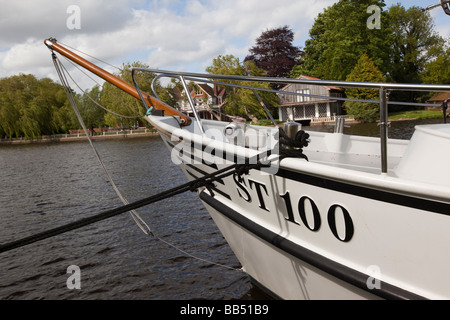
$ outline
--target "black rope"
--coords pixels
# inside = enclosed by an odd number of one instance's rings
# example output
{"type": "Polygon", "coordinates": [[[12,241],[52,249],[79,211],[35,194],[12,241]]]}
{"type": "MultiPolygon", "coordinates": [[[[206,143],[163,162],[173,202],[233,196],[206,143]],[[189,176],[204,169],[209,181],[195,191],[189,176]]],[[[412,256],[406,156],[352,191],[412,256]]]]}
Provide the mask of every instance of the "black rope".
{"type": "Polygon", "coordinates": [[[294,139],[290,138],[283,129],[284,128],[279,128],[280,154],[280,160],[287,157],[296,157],[303,158],[308,160],[307,156],[303,152],[303,147],[308,147],[308,142],[309,134],[302,130],[298,131],[294,139]]]}
{"type": "MultiPolygon", "coordinates": [[[[181,185],[160,193],[114,209],[108,210],[96,215],[89,217],[55,228],[15,241],[6,244],[0,245],[0,253],[12,250],[21,247],[52,237],[104,220],[121,214],[150,204],[188,191],[195,191],[201,187],[210,187],[213,181],[219,180],[236,173],[241,174],[242,165],[235,164],[204,176],[190,182],[181,185]]],[[[257,163],[259,164],[245,165],[246,169],[248,170],[261,168],[264,165],[257,163]]]]}

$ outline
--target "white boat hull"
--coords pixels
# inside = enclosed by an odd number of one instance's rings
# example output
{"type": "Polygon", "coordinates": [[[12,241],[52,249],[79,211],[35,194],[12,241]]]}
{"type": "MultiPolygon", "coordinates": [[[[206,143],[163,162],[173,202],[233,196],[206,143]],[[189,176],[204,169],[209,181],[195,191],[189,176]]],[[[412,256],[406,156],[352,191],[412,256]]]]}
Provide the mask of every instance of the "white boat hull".
{"type": "Polygon", "coordinates": [[[220,230],[243,266],[243,270],[261,287],[277,298],[302,300],[319,299],[377,299],[378,297],[327,273],[277,247],[234,221],[205,202],[206,207],[220,230]]]}
{"type": "MultiPolygon", "coordinates": [[[[450,299],[450,255],[447,248],[450,243],[450,171],[447,166],[450,156],[450,125],[418,126],[410,142],[388,139],[388,105],[412,103],[388,100],[388,93],[393,90],[450,91],[450,86],[349,82],[225,75],[182,73],[133,67],[132,76],[135,88],[57,44],[55,39],[47,39],[46,45],[142,101],[147,110],[145,119],[157,129],[172,155],[172,160],[180,166],[189,180],[196,180],[230,166],[233,174],[203,185],[196,185],[199,195],[249,276],[277,296],[284,299],[354,299],[359,298],[450,299]],[[336,117],[336,133],[305,133],[294,123],[284,123],[285,129],[280,130],[259,92],[274,92],[269,84],[284,85],[277,93],[278,97],[289,95],[306,97],[319,108],[318,103],[332,96],[305,94],[301,89],[311,86],[375,89],[379,91],[379,101],[355,99],[349,100],[380,104],[380,139],[343,135],[343,117],[336,117]],[[251,90],[275,128],[251,126],[242,123],[201,120],[185,80],[230,87],[237,90],[251,90]],[[134,76],[136,72],[150,72],[180,80],[196,120],[139,90],[134,76]],[[249,82],[269,85],[249,87],[249,82]],[[248,164],[265,165],[250,168],[248,164]]],[[[55,55],[53,55],[62,83],[66,83],[55,55]]],[[[346,97],[333,96],[333,100],[348,101],[346,97]]],[[[444,112],[450,101],[446,100],[442,105],[444,112]]],[[[423,107],[430,105],[421,103],[412,105],[423,107]]]]}
{"type": "MultiPolygon", "coordinates": [[[[433,189],[431,184],[411,181],[391,175],[374,174],[371,168],[357,166],[347,158],[347,165],[336,163],[333,167],[323,159],[332,157],[330,153],[320,152],[322,158],[314,158],[314,149],[310,161],[292,158],[283,160],[275,173],[266,173],[263,169],[251,171],[247,174],[229,176],[217,182],[213,188],[200,190],[199,195],[225,238],[241,263],[244,270],[252,279],[281,299],[369,299],[378,298],[401,299],[446,299],[450,297],[448,267],[450,263],[450,256],[446,252],[446,244],[450,243],[450,204],[447,187],[433,189]]],[[[180,166],[188,178],[192,180],[227,166],[225,153],[213,161],[201,161],[202,155],[193,143],[188,143],[189,148],[180,151],[177,143],[186,143],[188,136],[178,140],[180,132],[175,133],[176,139],[167,134],[170,126],[152,121],[160,127],[161,136],[175,157],[186,157],[193,162],[180,162],[180,166]]],[[[393,141],[390,146],[393,163],[401,163],[400,155],[410,148],[407,142],[393,141]]],[[[373,140],[362,141],[366,149],[373,140]]],[[[355,146],[361,138],[356,138],[350,144],[355,146]]],[[[316,143],[320,144],[320,136],[315,136],[316,143]]],[[[329,139],[337,138],[330,133],[329,139]]]]}

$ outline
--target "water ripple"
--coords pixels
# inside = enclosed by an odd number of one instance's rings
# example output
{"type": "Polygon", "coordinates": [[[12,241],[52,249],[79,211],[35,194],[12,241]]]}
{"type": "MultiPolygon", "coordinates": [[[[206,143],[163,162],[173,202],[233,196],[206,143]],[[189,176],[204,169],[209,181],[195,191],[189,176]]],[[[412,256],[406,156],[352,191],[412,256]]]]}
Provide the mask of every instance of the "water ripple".
{"type": "MultiPolygon", "coordinates": [[[[240,266],[236,258],[199,200],[193,193],[187,193],[137,210],[158,236],[196,256],[208,259],[214,263],[208,263],[194,259],[151,237],[144,235],[127,214],[116,217],[2,254],[0,261],[0,299],[167,299],[239,299],[246,296],[253,287],[248,278],[241,272],[226,269],[213,264],[218,262],[227,265],[240,266]],[[81,290],[68,290],[66,283],[68,279],[67,268],[72,265],[79,266],[81,273],[81,290]]],[[[0,172],[2,191],[0,198],[0,243],[5,243],[83,218],[121,205],[87,143],[76,142],[50,144],[1,147],[2,160],[5,164],[0,172]]],[[[128,139],[94,142],[114,180],[129,201],[134,201],[176,186],[186,181],[180,170],[170,161],[170,154],[160,139],[128,139]]]]}

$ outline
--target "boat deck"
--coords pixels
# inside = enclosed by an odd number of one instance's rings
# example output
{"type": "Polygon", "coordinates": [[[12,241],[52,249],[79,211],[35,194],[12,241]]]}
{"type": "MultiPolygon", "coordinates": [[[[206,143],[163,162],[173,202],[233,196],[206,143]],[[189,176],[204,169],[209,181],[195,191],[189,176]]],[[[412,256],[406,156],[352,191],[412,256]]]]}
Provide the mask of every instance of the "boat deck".
{"type": "MultiPolygon", "coordinates": [[[[379,138],[346,135],[338,133],[331,133],[309,132],[311,139],[309,146],[304,148],[304,152],[307,156],[310,162],[318,163],[339,168],[342,168],[376,174],[380,174],[381,170],[381,147],[379,138]]],[[[389,152],[388,163],[388,168],[390,172],[398,166],[408,146],[409,140],[388,140],[388,148],[389,152]]]]}

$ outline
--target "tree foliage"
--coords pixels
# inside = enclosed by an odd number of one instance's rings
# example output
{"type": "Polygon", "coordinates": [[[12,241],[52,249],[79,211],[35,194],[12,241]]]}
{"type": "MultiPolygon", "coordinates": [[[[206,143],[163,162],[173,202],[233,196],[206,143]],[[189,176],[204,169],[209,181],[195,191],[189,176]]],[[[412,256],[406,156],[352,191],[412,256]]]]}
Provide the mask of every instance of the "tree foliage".
{"type": "Polygon", "coordinates": [[[450,84],[450,47],[448,47],[445,53],[440,56],[434,60],[431,61],[426,64],[424,72],[422,72],[421,77],[423,83],[436,84],[450,84]]]}
{"type": "Polygon", "coordinates": [[[368,29],[367,22],[370,15],[366,12],[369,6],[375,5],[381,8],[385,6],[383,0],[341,0],[326,9],[316,17],[315,21],[309,32],[310,38],[305,43],[305,54],[304,63],[294,68],[291,74],[292,78],[302,74],[329,80],[345,80],[363,53],[367,53],[378,68],[384,72],[388,70],[389,52],[391,34],[387,22],[387,12],[382,12],[380,19],[381,29],[368,29]]]}
{"type": "Polygon", "coordinates": [[[291,69],[298,63],[302,52],[299,48],[293,45],[294,35],[293,31],[287,26],[277,28],[268,30],[262,33],[256,40],[256,45],[250,48],[250,54],[243,61],[253,61],[257,67],[266,71],[267,76],[272,77],[289,77],[291,69]]]}
{"type": "MultiPolygon", "coordinates": [[[[236,115],[243,116],[257,123],[259,119],[266,119],[267,116],[258,99],[250,89],[246,89],[233,87],[227,87],[227,92],[225,108],[225,112],[230,115],[236,115]]],[[[212,65],[206,68],[206,72],[213,74],[234,75],[265,76],[265,71],[257,67],[253,61],[247,61],[241,64],[238,58],[231,55],[220,55],[213,59],[212,65]]],[[[267,107],[273,109],[277,104],[277,98],[275,94],[269,92],[259,91],[257,92],[267,107]]],[[[269,84],[265,83],[258,83],[249,81],[239,82],[240,85],[256,87],[264,89],[269,89],[269,84]]],[[[224,81],[228,83],[236,84],[236,81],[224,81]]]]}
{"type": "Polygon", "coordinates": [[[345,80],[356,64],[361,55],[366,53],[385,76],[388,81],[403,83],[420,83],[420,74],[425,71],[431,61],[444,54],[445,50],[445,43],[435,30],[430,13],[414,6],[406,9],[400,4],[392,6],[387,10],[382,10],[379,17],[380,21],[379,28],[369,28],[370,14],[367,9],[372,5],[382,9],[386,8],[383,0],[341,0],[319,14],[310,30],[310,38],[305,43],[305,57],[302,65],[294,67],[291,73],[291,77],[296,77],[301,74],[305,74],[328,80],[345,80]]]}
{"type": "MultiPolygon", "coordinates": [[[[106,124],[112,127],[131,127],[135,126],[140,116],[145,115],[146,111],[142,102],[119,89],[110,83],[109,82],[105,82],[102,88],[101,99],[101,104],[111,111],[113,111],[105,115],[105,120],[106,124]]],[[[135,62],[132,64],[123,64],[118,73],[114,74],[117,77],[130,84],[133,84],[131,69],[134,67],[148,68],[148,66],[139,62],[135,62]]],[[[142,92],[152,93],[151,84],[156,75],[152,73],[142,72],[138,72],[136,75],[136,80],[142,92]]],[[[160,89],[159,85],[156,86],[160,89]]]]}
{"type": "Polygon", "coordinates": [[[425,70],[426,64],[445,53],[444,47],[445,42],[434,29],[433,21],[429,12],[425,12],[418,7],[414,6],[406,9],[399,4],[389,7],[389,20],[390,28],[393,33],[393,38],[390,66],[388,75],[394,82],[403,83],[416,83],[420,82],[420,74],[425,70]]]}
{"type": "MultiPolygon", "coordinates": [[[[354,68],[347,77],[345,81],[368,82],[384,82],[384,78],[380,70],[376,66],[367,54],[363,54],[358,61],[354,68]]],[[[367,122],[373,122],[379,118],[379,103],[370,103],[354,101],[346,101],[344,106],[348,114],[354,115],[355,119],[367,122]]],[[[346,88],[345,92],[348,98],[364,100],[379,100],[379,91],[375,89],[355,88],[346,88]]]]}
{"type": "MultiPolygon", "coordinates": [[[[45,135],[50,135],[60,133],[66,133],[72,129],[81,129],[81,126],[74,112],[63,87],[47,78],[39,79],[32,75],[19,74],[19,75],[0,79],[0,138],[8,138],[23,137],[27,139],[35,139],[45,135]]],[[[83,95],[72,92],[84,123],[90,129],[102,127],[106,125],[113,127],[131,127],[144,124],[138,122],[140,116],[144,115],[146,111],[141,101],[123,92],[109,83],[105,83],[102,87],[97,86],[85,91],[83,95]]],[[[137,80],[142,91],[152,94],[151,84],[156,74],[143,72],[137,74],[137,80]]],[[[166,89],[157,81],[155,85],[157,93],[161,100],[171,105],[175,105],[176,97],[170,93],[172,84],[166,89]]],[[[125,81],[132,84],[131,67],[148,67],[141,63],[137,62],[132,64],[125,64],[117,75],[125,81]]]]}
{"type": "Polygon", "coordinates": [[[0,79],[0,137],[6,137],[10,139],[16,137],[37,138],[44,134],[46,135],[64,132],[73,127],[73,112],[70,106],[66,95],[62,86],[47,78],[38,80],[35,76],[31,75],[20,74],[20,75],[0,79]]]}
{"type": "Polygon", "coordinates": [[[87,91],[83,94],[79,100],[79,107],[80,114],[86,127],[91,130],[92,135],[94,133],[93,128],[100,128],[105,126],[105,119],[106,111],[99,106],[101,95],[101,90],[100,86],[96,85],[92,89],[87,91]]]}

